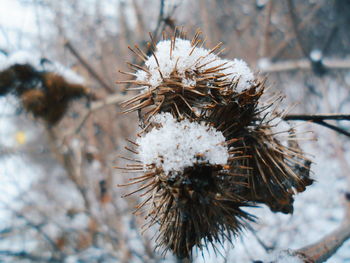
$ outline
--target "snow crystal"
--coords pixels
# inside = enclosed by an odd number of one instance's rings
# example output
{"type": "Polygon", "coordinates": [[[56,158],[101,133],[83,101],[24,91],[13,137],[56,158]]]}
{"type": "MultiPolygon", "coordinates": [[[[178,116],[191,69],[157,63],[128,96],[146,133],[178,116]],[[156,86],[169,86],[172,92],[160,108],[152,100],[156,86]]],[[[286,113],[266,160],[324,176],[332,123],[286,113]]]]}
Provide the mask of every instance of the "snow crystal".
{"type": "Polygon", "coordinates": [[[239,79],[239,81],[237,87],[237,91],[239,92],[245,89],[250,87],[253,84],[254,80],[254,76],[250,69],[245,61],[239,59],[235,59],[233,60],[221,60],[221,62],[227,63],[224,68],[221,72],[228,75],[233,80],[239,79]]]}
{"type": "Polygon", "coordinates": [[[259,69],[263,70],[263,71],[268,69],[271,65],[271,60],[268,58],[264,57],[264,58],[259,59],[257,63],[259,69]]]}
{"type": "Polygon", "coordinates": [[[136,79],[140,81],[145,81],[150,82],[151,86],[156,87],[162,83],[162,76],[165,78],[169,78],[171,74],[176,70],[178,75],[184,79],[183,83],[193,85],[195,84],[195,80],[190,80],[186,78],[185,73],[191,73],[195,71],[201,72],[214,67],[219,67],[219,73],[227,74],[230,79],[239,80],[237,91],[240,92],[245,89],[250,87],[254,81],[254,76],[250,69],[244,61],[238,59],[230,60],[222,59],[208,50],[200,47],[193,48],[190,41],[178,38],[176,38],[174,44],[169,40],[160,41],[156,47],[155,56],[149,56],[145,64],[150,74],[148,74],[142,70],[136,71],[136,79]],[[173,44],[172,51],[170,51],[173,44]]]}
{"type": "Polygon", "coordinates": [[[321,50],[319,49],[315,49],[311,51],[310,54],[310,59],[314,62],[318,62],[322,60],[323,55],[321,50]]]}
{"type": "Polygon", "coordinates": [[[84,81],[83,77],[82,77],[72,70],[68,68],[57,62],[51,62],[53,63],[49,63],[48,66],[45,66],[45,70],[53,72],[61,76],[67,81],[70,83],[80,84],[84,84],[85,81],[84,81]]]}
{"type": "Polygon", "coordinates": [[[17,51],[8,56],[7,58],[1,61],[2,62],[0,65],[0,70],[3,70],[16,64],[29,64],[33,66],[34,68],[38,68],[40,65],[40,59],[34,55],[28,52],[24,51],[17,51]]]}
{"type": "Polygon", "coordinates": [[[57,62],[49,62],[42,65],[40,57],[28,52],[21,50],[23,51],[18,51],[13,53],[7,57],[0,57],[0,71],[1,71],[16,64],[28,64],[38,70],[43,70],[55,73],[61,76],[69,82],[73,84],[84,84],[84,79],[76,73],[70,69],[57,62]]]}
{"type": "Polygon", "coordinates": [[[155,128],[145,135],[137,140],[137,144],[139,144],[139,153],[142,163],[146,165],[154,163],[157,167],[161,167],[166,174],[173,172],[182,172],[186,167],[190,167],[194,164],[199,164],[226,165],[229,156],[227,148],[224,144],[225,140],[223,134],[212,127],[190,121],[186,119],[179,122],[169,113],[163,113],[155,116],[152,120],[156,123],[160,124],[160,128],[155,128]]]}
{"type": "Polygon", "coordinates": [[[304,262],[300,257],[292,255],[291,254],[289,251],[284,250],[282,251],[277,251],[269,255],[265,258],[264,262],[269,263],[302,263],[304,262]]]}

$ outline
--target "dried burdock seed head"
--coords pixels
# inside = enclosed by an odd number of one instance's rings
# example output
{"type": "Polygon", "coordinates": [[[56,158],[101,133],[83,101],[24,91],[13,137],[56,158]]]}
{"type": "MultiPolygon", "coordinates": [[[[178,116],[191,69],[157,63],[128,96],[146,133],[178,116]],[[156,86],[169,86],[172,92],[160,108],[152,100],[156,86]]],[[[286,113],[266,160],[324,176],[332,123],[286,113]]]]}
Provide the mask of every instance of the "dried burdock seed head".
{"type": "MultiPolygon", "coordinates": [[[[224,105],[219,105],[206,112],[204,119],[221,131],[227,140],[238,138],[243,138],[232,143],[232,148],[241,151],[243,155],[252,157],[242,160],[234,160],[230,165],[233,173],[246,173],[245,179],[248,187],[244,189],[240,189],[240,194],[250,201],[264,203],[268,205],[273,212],[293,213],[293,195],[299,192],[303,192],[307,186],[312,184],[313,180],[309,176],[311,161],[307,159],[297,143],[298,139],[293,129],[287,125],[289,127],[281,131],[281,122],[285,123],[281,118],[282,112],[277,111],[282,99],[280,95],[270,97],[270,102],[262,103],[260,99],[264,91],[264,81],[260,82],[256,80],[256,84],[231,98],[231,102],[224,105]],[[239,167],[245,167],[244,171],[239,167]]],[[[236,183],[237,178],[232,178],[233,187],[236,183]]],[[[239,182],[242,182],[242,178],[238,178],[239,182]]]]}
{"type": "Polygon", "coordinates": [[[43,119],[49,125],[54,125],[58,123],[64,115],[68,108],[69,102],[80,97],[89,97],[89,90],[83,84],[83,79],[72,71],[55,62],[48,62],[44,65],[40,62],[48,60],[41,60],[23,52],[17,52],[5,59],[0,66],[0,96],[4,96],[10,93],[14,94],[21,102],[21,106],[28,112],[32,113],[35,117],[43,119]]]}
{"type": "MultiPolygon", "coordinates": [[[[244,192],[239,193],[248,200],[263,203],[269,206],[272,211],[276,212],[289,213],[293,213],[293,196],[298,193],[304,191],[306,187],[312,184],[313,180],[309,177],[311,161],[304,154],[297,142],[297,137],[293,129],[289,127],[284,130],[276,128],[277,124],[283,120],[279,117],[281,113],[271,113],[268,107],[257,107],[256,111],[260,113],[254,115],[250,124],[244,127],[239,124],[234,125],[230,128],[231,134],[226,134],[229,138],[238,135],[242,137],[242,140],[234,142],[232,147],[238,149],[242,149],[243,154],[251,156],[251,158],[243,160],[236,160],[236,165],[232,164],[233,172],[240,172],[246,174],[245,180],[248,186],[244,192]],[[251,168],[244,171],[239,170],[239,165],[251,168]]],[[[231,184],[235,184],[235,179],[234,177],[231,184]]]]}
{"type": "Polygon", "coordinates": [[[142,195],[145,199],[136,210],[144,209],[148,219],[148,226],[158,223],[160,227],[157,243],[179,257],[190,257],[193,246],[206,247],[208,243],[221,242],[224,237],[230,238],[238,233],[244,222],[253,218],[240,209],[244,206],[260,203],[268,205],[273,212],[293,213],[293,196],[303,190],[314,181],[309,178],[310,162],[298,146],[294,130],[289,128],[284,131],[286,144],[279,138],[280,132],[275,129],[278,120],[282,114],[275,110],[279,106],[280,97],[271,97],[271,102],[263,104],[261,98],[265,90],[265,81],[256,79],[245,62],[238,60],[224,60],[217,55],[220,44],[210,50],[204,49],[198,32],[192,41],[182,39],[176,34],[168,40],[164,40],[155,45],[151,56],[147,56],[137,46],[133,52],[144,61],[142,66],[131,64],[136,73],[126,73],[133,75],[137,79],[121,82],[135,85],[133,89],[140,90],[139,94],[124,103],[127,112],[138,111],[142,128],[141,137],[136,140],[137,149],[131,151],[139,156],[139,160],[123,169],[142,172],[144,175],[134,178],[130,184],[141,183],[140,188],[133,192],[146,191],[142,195]]]}
{"type": "Polygon", "coordinates": [[[203,45],[199,30],[192,41],[180,38],[176,34],[169,39],[161,41],[155,46],[151,56],[146,56],[137,46],[131,50],[143,60],[144,65],[141,66],[133,64],[129,64],[136,72],[131,74],[135,76],[137,80],[123,81],[118,83],[128,83],[134,85],[136,89],[141,91],[138,95],[127,101],[122,105],[127,108],[125,112],[131,112],[137,110],[142,110],[142,119],[147,124],[150,117],[160,112],[172,112],[174,116],[180,117],[185,116],[198,116],[198,110],[213,108],[218,104],[223,104],[226,99],[251,87],[255,81],[253,74],[245,62],[239,59],[229,60],[223,59],[218,56],[221,43],[209,50],[202,47],[203,45]]]}
{"type": "Polygon", "coordinates": [[[32,66],[28,64],[15,64],[1,71],[0,72],[0,96],[4,96],[11,92],[19,95],[30,88],[29,86],[35,85],[40,82],[40,75],[38,71],[32,66]]]}
{"type": "Polygon", "coordinates": [[[50,72],[41,73],[42,88],[26,91],[20,97],[22,102],[23,108],[29,112],[33,113],[34,116],[45,120],[48,124],[53,125],[57,124],[62,118],[68,109],[69,103],[73,100],[83,97],[89,96],[89,90],[85,86],[78,84],[70,83],[60,75],[50,72]],[[37,94],[41,93],[40,97],[38,96],[30,96],[33,94],[37,94]]]}
{"type": "Polygon", "coordinates": [[[245,164],[253,168],[249,172],[248,182],[251,190],[249,200],[266,203],[274,212],[293,213],[293,195],[299,192],[303,192],[307,186],[311,184],[313,180],[309,178],[309,171],[311,162],[305,158],[299,147],[285,146],[272,136],[268,134],[269,130],[261,130],[257,129],[247,136],[245,142],[247,149],[245,152],[253,157],[245,164]]]}
{"type": "Polygon", "coordinates": [[[248,206],[249,202],[234,192],[232,188],[227,187],[232,177],[240,175],[230,173],[230,158],[240,160],[248,157],[233,153],[229,149],[232,142],[226,141],[222,133],[207,125],[187,120],[178,121],[169,113],[155,115],[151,120],[154,124],[154,128],[134,143],[138,147],[134,152],[138,153],[139,159],[137,164],[128,165],[125,169],[135,171],[143,171],[144,175],[133,179],[131,184],[142,183],[138,191],[146,191],[141,195],[146,199],[138,206],[138,210],[144,208],[149,221],[147,227],[159,222],[160,226],[159,234],[156,240],[158,245],[166,250],[170,250],[179,257],[189,257],[194,246],[202,248],[203,244],[221,241],[227,236],[229,240],[239,232],[245,220],[252,220],[252,217],[241,210],[241,206],[248,206]]]}
{"type": "Polygon", "coordinates": [[[78,84],[73,84],[68,82],[61,76],[51,72],[40,72],[38,80],[35,76],[31,80],[24,82],[16,80],[20,83],[15,86],[16,90],[15,94],[19,97],[23,108],[28,112],[32,113],[36,118],[40,118],[47,122],[50,125],[54,125],[58,123],[67,111],[69,104],[69,102],[75,99],[89,96],[89,91],[85,86],[78,84]]]}

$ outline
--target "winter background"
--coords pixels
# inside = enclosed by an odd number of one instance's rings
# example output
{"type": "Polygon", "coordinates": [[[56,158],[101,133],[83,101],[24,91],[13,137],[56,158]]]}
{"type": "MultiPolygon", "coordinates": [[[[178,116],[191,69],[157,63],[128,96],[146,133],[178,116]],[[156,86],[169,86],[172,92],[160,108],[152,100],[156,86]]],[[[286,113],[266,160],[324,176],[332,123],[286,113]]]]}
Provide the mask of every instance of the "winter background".
{"type": "MultiPolygon", "coordinates": [[[[281,92],[286,96],[282,106],[294,113],[350,113],[350,30],[350,2],[345,0],[293,1],[300,24],[304,23],[299,32],[301,41],[297,41],[292,29],[287,7],[285,1],[245,1],[223,0],[217,1],[95,0],[0,0],[0,49],[10,53],[23,50],[34,57],[41,56],[63,64],[84,77],[100,98],[117,94],[124,97],[123,88],[114,84],[114,80],[123,78],[116,70],[125,68],[125,62],[133,59],[126,46],[138,43],[141,47],[148,39],[147,32],[171,31],[173,25],[183,25],[191,33],[199,26],[208,38],[207,46],[212,47],[221,40],[226,48],[224,56],[231,59],[237,57],[245,60],[255,72],[268,73],[270,92],[281,92]],[[336,59],[345,65],[329,69],[322,77],[305,64],[309,58],[301,51],[300,42],[309,53],[322,49],[325,59],[336,59]],[[112,93],[102,87],[67,48],[67,41],[72,44],[112,89],[112,93]],[[285,41],[285,47],[276,52],[285,41]]],[[[153,250],[152,229],[141,235],[142,218],[135,217],[131,214],[138,197],[124,199],[119,198],[127,190],[118,188],[116,184],[127,181],[125,177],[112,168],[117,161],[117,155],[124,152],[125,138],[133,138],[137,127],[136,116],[120,116],[118,104],[111,105],[93,113],[78,134],[70,132],[74,128],[86,111],[86,102],[82,100],[75,103],[68,115],[58,126],[63,145],[57,146],[60,150],[65,147],[78,164],[79,184],[72,182],[65,167],[57,161],[49,146],[50,139],[44,126],[20,109],[15,97],[8,96],[0,99],[0,262],[110,262],[177,262],[169,253],[164,257],[153,250]],[[107,195],[101,197],[101,181],[108,185],[107,195]],[[79,191],[79,186],[83,186],[84,191],[79,191]]],[[[220,254],[215,254],[212,250],[195,252],[194,262],[251,262],[268,259],[279,250],[300,248],[316,241],[339,226],[344,214],[343,197],[350,188],[350,138],[316,124],[295,122],[302,139],[300,144],[313,161],[311,177],[317,181],[304,192],[296,196],[293,215],[274,214],[266,207],[246,209],[258,217],[257,221],[231,244],[225,243],[220,246],[220,254]]],[[[348,240],[327,262],[350,262],[350,243],[348,240]]],[[[350,123],[345,121],[333,122],[346,130],[350,130],[350,123]]],[[[0,63],[4,63],[4,56],[1,52],[0,63]]]]}

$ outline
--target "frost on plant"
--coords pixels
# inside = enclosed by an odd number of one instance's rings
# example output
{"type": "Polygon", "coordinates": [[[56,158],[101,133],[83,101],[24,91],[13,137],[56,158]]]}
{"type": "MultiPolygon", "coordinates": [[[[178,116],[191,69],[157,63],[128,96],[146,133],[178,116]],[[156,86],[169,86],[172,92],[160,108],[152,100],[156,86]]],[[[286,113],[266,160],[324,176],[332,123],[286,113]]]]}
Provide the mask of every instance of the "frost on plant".
{"type": "Polygon", "coordinates": [[[277,262],[290,263],[301,263],[305,262],[301,257],[297,255],[293,255],[290,251],[286,250],[288,251],[277,251],[273,253],[268,255],[264,260],[264,262],[273,263],[277,262]]]}
{"type": "Polygon", "coordinates": [[[162,170],[167,175],[172,172],[179,173],[183,172],[185,168],[200,164],[215,165],[226,165],[228,158],[228,150],[225,144],[225,139],[221,132],[217,131],[213,128],[196,122],[191,122],[186,119],[179,122],[169,113],[164,113],[155,116],[152,121],[160,125],[160,128],[155,127],[143,137],[139,138],[136,142],[139,146],[139,153],[141,162],[146,165],[154,165],[162,170]]]}
{"type": "Polygon", "coordinates": [[[132,179],[133,183],[141,185],[137,191],[144,191],[144,199],[137,208],[145,210],[149,226],[159,223],[159,231],[156,243],[166,251],[171,250],[177,257],[191,257],[192,247],[205,248],[208,243],[222,242],[224,238],[231,241],[244,225],[255,218],[243,211],[242,207],[260,204],[267,204],[273,212],[293,213],[293,196],[303,190],[314,181],[309,176],[310,162],[299,147],[297,137],[292,127],[284,128],[284,136],[280,136],[281,111],[277,109],[280,97],[273,98],[268,102],[263,103],[261,98],[264,93],[265,81],[255,77],[245,62],[237,59],[230,60],[219,58],[220,44],[211,49],[205,49],[198,31],[191,41],[185,39],[183,34],[177,32],[168,40],[164,40],[155,45],[150,57],[136,46],[133,52],[144,61],[142,65],[129,64],[134,71],[135,80],[119,81],[133,85],[132,90],[138,90],[138,94],[124,103],[125,112],[139,111],[141,135],[133,144],[136,149],[129,149],[138,157],[135,162],[122,169],[139,171],[142,175],[132,179]]]}
{"type": "Polygon", "coordinates": [[[148,56],[136,46],[133,52],[144,61],[144,65],[140,67],[140,65],[130,64],[131,67],[137,71],[133,74],[137,78],[129,83],[137,85],[136,89],[141,90],[140,94],[129,100],[123,104],[127,108],[125,112],[129,112],[137,110],[144,110],[142,117],[146,123],[149,118],[158,113],[172,111],[174,115],[191,114],[211,108],[219,102],[225,100],[229,95],[240,93],[254,86],[258,85],[253,74],[245,62],[239,59],[229,60],[220,58],[218,54],[214,54],[221,48],[221,43],[209,50],[202,47],[199,32],[191,41],[182,39],[180,35],[176,35],[169,40],[160,41],[156,46],[152,56],[148,56]],[[141,100],[143,103],[136,103],[141,100]]]}
{"type": "Polygon", "coordinates": [[[197,47],[193,42],[177,37],[171,40],[166,40],[160,41],[157,45],[153,56],[147,57],[145,63],[147,71],[139,70],[136,72],[137,80],[149,83],[150,87],[156,87],[160,85],[164,79],[170,79],[172,74],[175,74],[182,78],[182,83],[186,86],[195,86],[198,75],[203,74],[210,73],[213,75],[221,75],[232,80],[234,79],[238,80],[237,92],[249,87],[254,82],[254,77],[251,71],[245,62],[238,59],[230,60],[222,59],[218,56],[214,54],[213,50],[208,50],[201,47],[197,47]]]}

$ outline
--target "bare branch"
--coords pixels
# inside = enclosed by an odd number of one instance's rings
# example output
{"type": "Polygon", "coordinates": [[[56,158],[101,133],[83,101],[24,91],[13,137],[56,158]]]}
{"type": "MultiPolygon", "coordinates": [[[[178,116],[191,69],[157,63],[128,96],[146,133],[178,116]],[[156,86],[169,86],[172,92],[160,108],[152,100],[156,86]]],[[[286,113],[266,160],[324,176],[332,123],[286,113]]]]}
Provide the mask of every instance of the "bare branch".
{"type": "MultiPolygon", "coordinates": [[[[309,22],[313,19],[315,14],[322,6],[322,1],[318,2],[308,14],[306,17],[304,17],[302,22],[301,23],[297,25],[298,30],[302,30],[305,26],[309,24],[309,22]]],[[[271,57],[272,60],[276,59],[285,49],[290,43],[293,39],[295,34],[291,33],[287,35],[284,40],[275,50],[271,57]]]]}
{"type": "Polygon", "coordinates": [[[84,124],[90,116],[92,112],[96,111],[110,105],[115,104],[121,103],[121,102],[126,100],[131,96],[119,94],[114,94],[109,96],[108,95],[105,99],[98,101],[97,101],[91,104],[90,108],[83,114],[83,116],[74,129],[74,133],[76,134],[80,131],[84,124]]]}
{"type": "Polygon", "coordinates": [[[78,60],[84,67],[93,77],[98,83],[110,93],[111,93],[115,92],[113,91],[115,90],[106,83],[104,81],[99,75],[92,67],[78,52],[73,46],[70,42],[67,39],[64,45],[78,60]]]}
{"type": "Polygon", "coordinates": [[[287,3],[291,20],[293,29],[295,34],[296,39],[299,46],[305,57],[309,57],[309,52],[305,47],[301,37],[297,23],[297,16],[295,12],[295,8],[292,0],[287,0],[287,3]]]}
{"type": "MultiPolygon", "coordinates": [[[[281,72],[297,70],[312,70],[312,66],[309,59],[301,59],[299,60],[290,60],[272,63],[266,67],[259,69],[264,73],[281,72]]],[[[325,58],[323,61],[323,64],[326,69],[334,69],[332,70],[341,69],[349,69],[350,67],[350,60],[348,59],[329,59],[325,58]]]]}
{"type": "Polygon", "coordinates": [[[291,114],[283,117],[284,120],[308,121],[318,124],[333,130],[346,136],[350,137],[350,132],[347,131],[341,128],[331,124],[330,124],[324,121],[327,120],[350,120],[350,115],[346,114],[322,114],[306,115],[308,114],[296,115],[291,114]]]}
{"type": "Polygon", "coordinates": [[[350,120],[350,114],[341,114],[335,113],[337,114],[309,114],[311,115],[305,114],[289,114],[285,116],[284,115],[284,120],[296,120],[315,121],[334,120],[350,120]]]}

